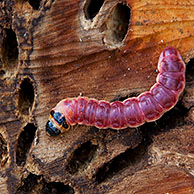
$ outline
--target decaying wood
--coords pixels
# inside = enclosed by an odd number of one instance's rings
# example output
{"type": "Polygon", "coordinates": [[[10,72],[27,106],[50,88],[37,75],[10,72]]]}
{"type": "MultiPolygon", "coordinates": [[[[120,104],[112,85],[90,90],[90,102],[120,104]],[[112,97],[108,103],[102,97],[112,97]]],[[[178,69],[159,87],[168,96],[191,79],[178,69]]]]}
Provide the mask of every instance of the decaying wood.
{"type": "Polygon", "coordinates": [[[194,193],[194,80],[193,76],[194,72],[194,0],[169,1],[157,0],[129,0],[125,1],[109,0],[100,1],[88,0],[27,0],[2,0],[0,4],[0,117],[0,193],[55,193],[59,192],[68,193],[155,193],[170,193],[183,194],[194,193]],[[157,61],[160,53],[168,44],[177,47],[187,64],[186,87],[180,100],[176,107],[167,113],[158,122],[146,124],[137,129],[127,129],[119,131],[111,130],[100,130],[94,127],[78,126],[73,127],[67,132],[55,138],[47,136],[45,132],[45,126],[50,109],[55,106],[57,102],[64,98],[82,95],[94,98],[112,101],[117,100],[123,100],[128,97],[137,95],[151,87],[156,79],[157,61]]]}

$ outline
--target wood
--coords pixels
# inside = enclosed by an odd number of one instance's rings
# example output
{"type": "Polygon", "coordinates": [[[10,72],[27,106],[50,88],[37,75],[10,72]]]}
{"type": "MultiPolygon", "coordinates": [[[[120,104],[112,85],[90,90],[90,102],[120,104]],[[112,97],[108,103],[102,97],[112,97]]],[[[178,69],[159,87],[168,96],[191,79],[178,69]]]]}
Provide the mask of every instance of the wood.
{"type": "Polygon", "coordinates": [[[194,112],[193,108],[194,104],[194,61],[194,0],[173,1],[153,0],[124,1],[106,0],[95,4],[96,1],[76,0],[27,0],[2,0],[0,4],[0,103],[0,190],[4,193],[50,193],[54,192],[73,193],[139,193],[170,193],[187,194],[194,193],[194,112]],[[111,130],[100,130],[94,127],[78,126],[73,127],[67,132],[55,138],[47,136],[45,132],[45,125],[47,121],[50,109],[55,106],[57,102],[64,98],[82,95],[89,97],[111,101],[122,100],[130,96],[135,96],[149,89],[155,81],[157,73],[156,71],[159,54],[168,45],[176,47],[180,52],[187,64],[186,87],[180,100],[176,107],[167,113],[158,122],[146,124],[137,129],[127,129],[119,131],[111,130]]]}

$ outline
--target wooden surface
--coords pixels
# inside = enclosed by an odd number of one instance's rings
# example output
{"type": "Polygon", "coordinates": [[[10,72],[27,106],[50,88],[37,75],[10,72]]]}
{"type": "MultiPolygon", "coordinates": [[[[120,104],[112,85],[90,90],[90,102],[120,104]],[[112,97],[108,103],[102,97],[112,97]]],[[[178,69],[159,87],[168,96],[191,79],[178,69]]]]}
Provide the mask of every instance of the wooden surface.
{"type": "Polygon", "coordinates": [[[0,4],[0,129],[0,191],[7,193],[106,193],[114,194],[121,193],[156,194],[154,193],[185,194],[194,193],[194,63],[194,0],[183,0],[179,1],[169,0],[130,0],[124,1],[110,0],[100,1],[95,5],[95,1],[77,0],[32,0],[2,0],[0,4]],[[186,87],[177,105],[157,122],[146,124],[136,129],[127,129],[119,131],[111,130],[100,130],[94,127],[78,126],[73,127],[67,132],[55,138],[48,137],[45,132],[45,125],[47,121],[50,109],[55,106],[57,102],[66,97],[75,97],[81,95],[98,99],[104,99],[109,101],[122,100],[132,96],[136,96],[142,92],[148,90],[155,82],[158,57],[163,48],[169,45],[177,47],[187,64],[186,81],[186,87]]]}

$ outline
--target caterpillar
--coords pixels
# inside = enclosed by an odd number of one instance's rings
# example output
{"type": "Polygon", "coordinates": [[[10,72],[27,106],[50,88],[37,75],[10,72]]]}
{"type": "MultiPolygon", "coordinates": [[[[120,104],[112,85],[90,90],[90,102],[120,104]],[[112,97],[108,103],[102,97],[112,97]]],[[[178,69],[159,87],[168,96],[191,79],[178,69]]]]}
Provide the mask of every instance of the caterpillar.
{"type": "Polygon", "coordinates": [[[142,125],[146,122],[151,122],[156,120],[160,118],[164,113],[168,111],[176,105],[177,101],[185,86],[185,72],[186,66],[180,54],[177,49],[171,46],[167,46],[161,53],[158,62],[158,74],[156,79],[156,83],[151,87],[150,91],[144,92],[137,97],[128,98],[122,102],[120,101],[116,101],[111,103],[107,101],[101,100],[99,101],[95,99],[85,97],[69,98],[64,99],[59,102],[56,107],[52,109],[49,115],[49,119],[46,125],[46,132],[51,136],[56,136],[65,131],[69,130],[70,126],[77,124],[87,125],[90,126],[94,126],[100,129],[110,128],[115,129],[123,129],[129,127],[137,127],[142,125]]]}

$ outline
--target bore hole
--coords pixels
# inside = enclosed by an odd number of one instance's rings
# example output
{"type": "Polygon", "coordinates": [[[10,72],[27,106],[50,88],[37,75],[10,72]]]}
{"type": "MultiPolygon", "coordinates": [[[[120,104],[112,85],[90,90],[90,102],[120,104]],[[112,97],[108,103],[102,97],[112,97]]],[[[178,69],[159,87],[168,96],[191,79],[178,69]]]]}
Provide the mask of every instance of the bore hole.
{"type": "Polygon", "coordinates": [[[194,58],[193,58],[191,59],[190,60],[187,64],[186,67],[186,82],[191,82],[193,79],[194,65],[194,58]]]}
{"type": "Polygon", "coordinates": [[[121,43],[125,36],[126,36],[129,25],[131,12],[129,7],[124,4],[120,3],[115,6],[115,7],[112,11],[106,23],[107,30],[106,35],[106,40],[112,44],[117,44],[121,43]]]}
{"type": "Polygon", "coordinates": [[[6,163],[8,159],[8,155],[7,144],[5,140],[1,134],[0,135],[0,159],[1,167],[3,167],[6,163]]]}
{"type": "Polygon", "coordinates": [[[28,193],[33,190],[36,185],[38,184],[38,182],[41,178],[41,176],[33,175],[35,174],[30,173],[27,178],[23,180],[23,186],[19,187],[16,193],[19,194],[28,193]]]}
{"type": "Polygon", "coordinates": [[[51,183],[44,184],[42,191],[43,194],[51,193],[56,194],[74,194],[74,190],[69,186],[59,182],[49,182],[51,183]]]}
{"type": "Polygon", "coordinates": [[[123,153],[114,158],[110,161],[109,162],[104,164],[98,171],[96,175],[96,180],[98,184],[109,179],[110,179],[117,174],[119,174],[126,169],[130,170],[129,171],[129,175],[131,175],[140,170],[144,168],[149,164],[147,163],[148,157],[148,146],[151,142],[147,141],[149,142],[143,142],[134,149],[129,149],[127,150],[123,153]]]}
{"type": "Polygon", "coordinates": [[[23,185],[19,188],[18,189],[16,193],[18,194],[31,193],[35,193],[44,194],[48,193],[53,194],[74,194],[74,190],[69,186],[59,182],[53,182],[47,183],[43,177],[30,173],[27,178],[23,180],[23,185]]]}
{"type": "Polygon", "coordinates": [[[84,11],[86,19],[93,19],[97,14],[102,6],[104,2],[104,0],[86,0],[85,6],[84,7],[84,11]]]}
{"type": "Polygon", "coordinates": [[[5,37],[2,42],[1,49],[2,60],[4,68],[9,71],[11,70],[13,71],[15,67],[16,69],[17,64],[18,54],[18,45],[15,32],[11,29],[5,29],[5,37]]]}
{"type": "Polygon", "coordinates": [[[18,142],[16,152],[16,164],[20,166],[24,166],[26,161],[27,156],[31,146],[33,140],[35,135],[36,129],[36,127],[34,126],[35,125],[30,123],[26,125],[20,135],[18,139],[18,142]]]}
{"type": "Polygon", "coordinates": [[[177,126],[181,126],[185,124],[185,117],[186,117],[188,113],[188,109],[183,106],[180,101],[179,101],[175,107],[163,115],[162,118],[156,121],[156,127],[157,127],[163,130],[167,130],[175,128],[177,126]]]}
{"type": "Polygon", "coordinates": [[[38,10],[40,6],[40,1],[42,0],[28,0],[29,4],[31,5],[34,10],[38,10]]]}
{"type": "Polygon", "coordinates": [[[18,104],[20,113],[27,115],[31,109],[33,104],[34,98],[34,90],[31,80],[28,78],[24,78],[20,86],[19,93],[19,97],[18,104]]]}
{"type": "Polygon", "coordinates": [[[94,156],[98,147],[98,146],[93,144],[89,141],[83,144],[77,149],[76,149],[72,155],[71,159],[68,164],[66,168],[66,169],[70,174],[74,174],[75,173],[80,169],[84,169],[92,159],[94,156]]]}
{"type": "Polygon", "coordinates": [[[189,110],[182,105],[180,101],[179,101],[175,107],[169,111],[164,114],[160,119],[154,122],[146,123],[143,125],[139,127],[142,132],[142,133],[145,138],[149,137],[152,138],[152,137],[164,132],[165,131],[169,131],[172,129],[176,128],[177,126],[181,127],[181,126],[185,125],[186,121],[187,120],[185,120],[188,114],[189,110]]]}
{"type": "Polygon", "coordinates": [[[3,76],[6,72],[4,70],[0,70],[0,76],[3,76]]]}
{"type": "Polygon", "coordinates": [[[28,2],[34,10],[38,10],[40,8],[40,4],[41,0],[16,0],[18,3],[23,4],[26,2],[28,2]]]}
{"type": "Polygon", "coordinates": [[[114,97],[110,102],[121,101],[122,102],[127,99],[132,97],[136,97],[141,93],[135,92],[133,92],[125,96],[121,96],[120,94],[114,97]]]}

